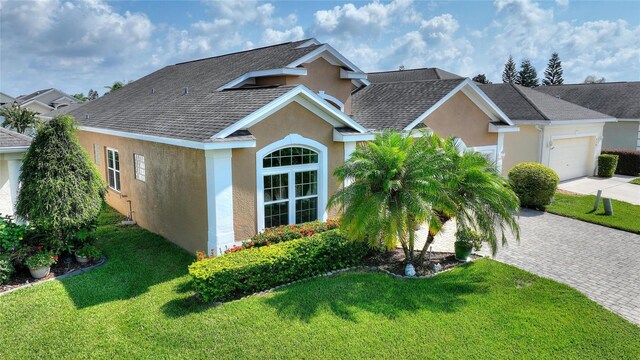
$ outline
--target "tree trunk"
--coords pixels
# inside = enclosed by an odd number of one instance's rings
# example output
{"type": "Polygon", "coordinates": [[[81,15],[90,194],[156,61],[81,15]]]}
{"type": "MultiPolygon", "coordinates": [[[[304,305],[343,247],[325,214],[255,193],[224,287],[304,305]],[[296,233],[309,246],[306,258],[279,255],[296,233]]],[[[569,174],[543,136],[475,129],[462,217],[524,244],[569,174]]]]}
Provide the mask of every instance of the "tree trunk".
{"type": "MultiPolygon", "coordinates": [[[[438,233],[437,232],[433,232],[429,228],[427,239],[418,259],[419,264],[423,264],[425,256],[427,251],[429,247],[433,242],[435,238],[435,237],[438,233]]],[[[436,212],[436,216],[438,217],[442,224],[441,228],[443,228],[447,222],[451,219],[450,217],[442,213],[438,212],[436,212]]]]}

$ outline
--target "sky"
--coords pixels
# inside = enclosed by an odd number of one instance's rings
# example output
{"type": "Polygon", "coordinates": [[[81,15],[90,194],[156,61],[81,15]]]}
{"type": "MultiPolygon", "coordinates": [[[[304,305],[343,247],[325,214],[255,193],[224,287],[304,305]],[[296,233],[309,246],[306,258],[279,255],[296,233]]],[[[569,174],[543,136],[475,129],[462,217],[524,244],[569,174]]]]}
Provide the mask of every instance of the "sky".
{"type": "Polygon", "coordinates": [[[88,0],[72,1],[50,0],[32,1],[0,0],[0,91],[15,96],[51,87],[73,94],[93,89],[102,94],[113,81],[132,81],[163,67],[175,63],[294,40],[313,37],[332,46],[365,71],[393,70],[398,68],[437,67],[468,77],[483,73],[493,82],[499,82],[504,63],[511,54],[518,64],[524,59],[530,59],[541,77],[552,51],[558,52],[562,61],[565,83],[580,83],[589,75],[603,77],[608,81],[640,80],[640,1],[512,0],[478,1],[283,1],[120,1],[88,0]]]}

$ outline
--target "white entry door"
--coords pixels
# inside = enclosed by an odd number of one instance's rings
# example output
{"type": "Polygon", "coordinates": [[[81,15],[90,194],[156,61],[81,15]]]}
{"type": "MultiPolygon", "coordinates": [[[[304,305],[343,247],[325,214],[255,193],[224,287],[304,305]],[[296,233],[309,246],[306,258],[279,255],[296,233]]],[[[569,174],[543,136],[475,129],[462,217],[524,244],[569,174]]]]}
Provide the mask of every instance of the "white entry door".
{"type": "Polygon", "coordinates": [[[556,171],[561,181],[574,178],[593,175],[593,160],[592,158],[594,137],[577,137],[571,138],[553,140],[553,146],[550,152],[550,158],[549,167],[556,171]]]}

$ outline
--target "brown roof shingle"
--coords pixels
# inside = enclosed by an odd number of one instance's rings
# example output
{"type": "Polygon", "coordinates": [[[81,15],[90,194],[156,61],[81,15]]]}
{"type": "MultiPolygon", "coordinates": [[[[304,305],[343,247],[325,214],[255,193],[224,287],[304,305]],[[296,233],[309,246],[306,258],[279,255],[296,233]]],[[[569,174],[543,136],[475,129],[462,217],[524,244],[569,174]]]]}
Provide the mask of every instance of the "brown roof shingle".
{"type": "Polygon", "coordinates": [[[31,137],[0,127],[0,148],[21,147],[27,147],[31,145],[32,139],[31,137]]]}

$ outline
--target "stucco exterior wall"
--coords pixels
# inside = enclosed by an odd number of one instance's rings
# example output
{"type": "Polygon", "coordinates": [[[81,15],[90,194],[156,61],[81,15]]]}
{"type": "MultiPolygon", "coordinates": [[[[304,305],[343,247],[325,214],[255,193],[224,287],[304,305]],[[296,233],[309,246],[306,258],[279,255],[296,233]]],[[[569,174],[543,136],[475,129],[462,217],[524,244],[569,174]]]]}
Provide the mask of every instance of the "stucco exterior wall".
{"type": "Polygon", "coordinates": [[[332,175],[337,166],[344,162],[344,148],[342,143],[333,141],[333,126],[315,115],[300,105],[294,102],[273,114],[268,118],[253,126],[249,130],[256,138],[256,148],[233,149],[233,194],[234,231],[236,241],[246,240],[257,232],[257,203],[256,152],[267,145],[284,138],[290,134],[297,134],[321,143],[328,148],[328,174],[330,174],[328,181],[328,195],[333,194],[340,186],[338,180],[332,175]]]}
{"type": "Polygon", "coordinates": [[[130,199],[133,211],[133,218],[141,226],[161,235],[190,252],[206,251],[208,230],[205,167],[205,156],[203,150],[192,149],[83,131],[77,132],[81,143],[95,162],[94,143],[97,147],[99,157],[97,167],[106,184],[106,147],[113,148],[119,151],[121,188],[120,194],[109,188],[106,198],[107,203],[123,214],[128,215],[130,199]],[[136,180],[134,174],[134,153],[145,155],[146,181],[136,180]]]}
{"type": "Polygon", "coordinates": [[[639,128],[640,122],[636,121],[620,121],[618,122],[607,123],[604,125],[603,140],[603,147],[607,148],[630,149],[634,150],[640,147],[640,130],[639,128]]]}
{"type": "Polygon", "coordinates": [[[13,211],[8,172],[8,166],[7,161],[2,159],[0,154],[0,213],[2,216],[7,215],[12,215],[13,211]]]}
{"type": "Polygon", "coordinates": [[[488,129],[490,118],[462,92],[458,92],[427,117],[423,122],[436,133],[443,137],[454,136],[461,138],[468,147],[496,145],[498,140],[498,133],[489,133],[488,129]]]}
{"type": "Polygon", "coordinates": [[[503,175],[507,175],[510,169],[522,162],[538,162],[539,154],[540,132],[532,125],[518,125],[521,131],[517,132],[504,133],[504,149],[505,155],[503,159],[503,166],[502,171],[503,175]]]}
{"type": "Polygon", "coordinates": [[[36,102],[31,102],[33,103],[30,103],[26,106],[28,109],[38,113],[39,114],[43,114],[51,111],[52,109],[48,107],[36,102]]]}

